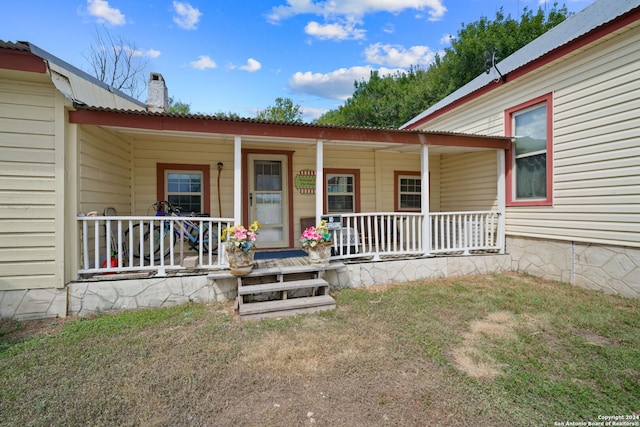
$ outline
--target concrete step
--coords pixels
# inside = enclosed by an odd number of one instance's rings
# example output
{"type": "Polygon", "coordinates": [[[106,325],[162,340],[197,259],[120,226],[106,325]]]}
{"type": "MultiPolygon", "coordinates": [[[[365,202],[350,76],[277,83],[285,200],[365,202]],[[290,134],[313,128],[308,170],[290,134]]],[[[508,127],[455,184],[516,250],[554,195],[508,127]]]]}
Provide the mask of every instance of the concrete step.
{"type": "Polygon", "coordinates": [[[288,316],[304,313],[312,313],[325,310],[335,309],[336,304],[334,299],[329,295],[318,296],[259,302],[244,304],[240,304],[239,309],[239,313],[243,320],[250,320],[288,316]]]}

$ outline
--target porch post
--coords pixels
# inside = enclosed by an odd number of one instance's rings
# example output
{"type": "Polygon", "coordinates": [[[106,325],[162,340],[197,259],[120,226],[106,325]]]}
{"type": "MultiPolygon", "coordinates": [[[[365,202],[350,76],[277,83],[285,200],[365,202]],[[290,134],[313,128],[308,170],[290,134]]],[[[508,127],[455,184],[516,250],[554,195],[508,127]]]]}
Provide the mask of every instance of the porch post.
{"type": "Polygon", "coordinates": [[[429,196],[430,198],[429,189],[429,150],[427,144],[421,144],[421,202],[422,224],[422,251],[427,256],[430,252],[431,232],[429,212],[429,196]]]}
{"type": "Polygon", "coordinates": [[[241,136],[237,135],[234,138],[234,225],[238,225],[242,223],[242,167],[241,136]]]}
{"type": "Polygon", "coordinates": [[[323,213],[324,191],[323,164],[323,140],[316,140],[316,160],[315,205],[315,215],[316,219],[315,222],[317,225],[320,221],[323,213]]]}
{"type": "Polygon", "coordinates": [[[498,218],[498,225],[497,242],[500,254],[505,254],[506,217],[506,177],[505,179],[506,174],[505,170],[506,166],[505,162],[506,160],[505,150],[499,149],[497,152],[497,205],[499,215],[498,218]]]}

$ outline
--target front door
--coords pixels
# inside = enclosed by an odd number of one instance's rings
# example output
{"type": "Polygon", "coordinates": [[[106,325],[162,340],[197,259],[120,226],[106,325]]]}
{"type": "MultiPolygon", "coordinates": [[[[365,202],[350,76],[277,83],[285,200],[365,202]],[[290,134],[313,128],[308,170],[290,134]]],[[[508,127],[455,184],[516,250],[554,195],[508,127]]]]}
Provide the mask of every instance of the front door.
{"type": "Polygon", "coordinates": [[[248,154],[248,180],[249,198],[248,202],[249,210],[249,223],[258,220],[262,226],[258,239],[258,248],[277,248],[288,247],[289,243],[288,194],[288,156],[279,154],[248,154]]]}

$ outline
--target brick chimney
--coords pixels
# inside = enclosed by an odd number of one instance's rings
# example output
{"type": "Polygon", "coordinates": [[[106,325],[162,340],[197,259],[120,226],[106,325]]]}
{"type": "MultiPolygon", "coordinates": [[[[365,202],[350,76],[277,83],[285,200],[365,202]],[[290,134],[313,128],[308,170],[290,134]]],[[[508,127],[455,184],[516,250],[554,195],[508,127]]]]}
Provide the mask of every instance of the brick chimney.
{"type": "Polygon", "coordinates": [[[169,102],[168,91],[163,76],[159,73],[151,72],[148,84],[148,94],[147,109],[148,111],[157,113],[168,112],[169,108],[169,102]]]}

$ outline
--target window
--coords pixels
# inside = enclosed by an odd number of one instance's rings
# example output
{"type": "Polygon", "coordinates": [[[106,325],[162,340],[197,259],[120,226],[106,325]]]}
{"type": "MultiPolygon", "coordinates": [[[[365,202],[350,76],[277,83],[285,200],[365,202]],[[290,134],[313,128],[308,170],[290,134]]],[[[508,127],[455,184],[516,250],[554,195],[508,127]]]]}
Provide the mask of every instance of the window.
{"type": "Polygon", "coordinates": [[[191,212],[202,212],[202,172],[196,172],[164,171],[166,175],[165,179],[167,187],[166,193],[167,199],[172,205],[181,207],[181,211],[186,213],[191,212]]]}
{"type": "Polygon", "coordinates": [[[552,183],[551,137],[552,133],[551,95],[550,94],[508,110],[505,117],[507,134],[515,137],[512,148],[507,155],[507,190],[508,204],[512,206],[524,205],[528,206],[537,205],[551,205],[552,183]]]}
{"type": "Polygon", "coordinates": [[[167,200],[172,204],[180,207],[182,212],[188,214],[192,212],[199,213],[208,212],[209,206],[209,165],[204,165],[158,164],[158,200],[167,200]]]}
{"type": "Polygon", "coordinates": [[[326,211],[329,213],[346,213],[359,211],[359,170],[354,170],[325,169],[326,197],[326,211]]]}
{"type": "Polygon", "coordinates": [[[395,196],[395,211],[421,211],[421,178],[419,172],[403,172],[395,171],[395,183],[396,187],[395,196]]]}

